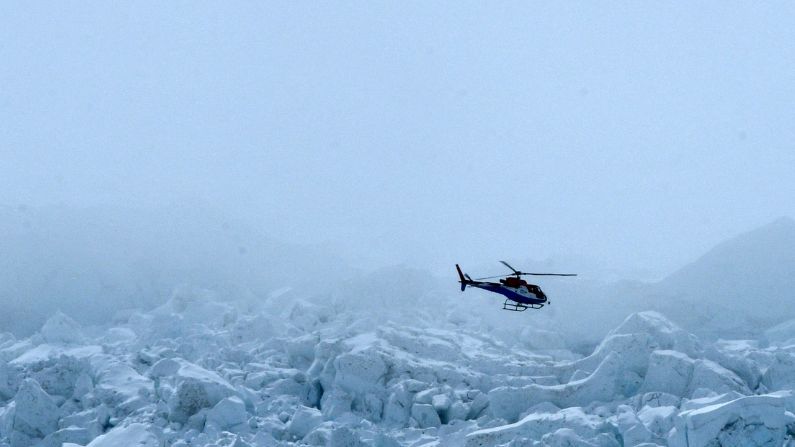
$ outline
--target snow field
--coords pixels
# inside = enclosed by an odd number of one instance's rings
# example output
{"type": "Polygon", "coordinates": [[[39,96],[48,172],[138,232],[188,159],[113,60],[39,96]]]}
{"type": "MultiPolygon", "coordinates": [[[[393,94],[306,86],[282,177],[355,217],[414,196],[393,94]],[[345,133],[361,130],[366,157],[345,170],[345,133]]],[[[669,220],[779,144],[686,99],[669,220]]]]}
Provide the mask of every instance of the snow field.
{"type": "Polygon", "coordinates": [[[703,342],[653,311],[632,314],[585,357],[567,350],[562,337],[547,329],[520,330],[514,343],[457,319],[446,320],[418,313],[391,322],[352,311],[339,312],[332,304],[297,301],[283,310],[272,303],[254,306],[218,301],[211,297],[180,295],[154,311],[127,313],[105,327],[82,328],[63,313],[55,313],[34,336],[20,340],[5,333],[0,339],[0,445],[15,447],[71,445],[214,446],[292,445],[375,446],[465,445],[470,446],[593,446],[652,445],[691,446],[729,445],[782,446],[795,436],[795,396],[792,392],[795,369],[795,351],[791,344],[791,325],[769,330],[766,340],[703,342]]]}

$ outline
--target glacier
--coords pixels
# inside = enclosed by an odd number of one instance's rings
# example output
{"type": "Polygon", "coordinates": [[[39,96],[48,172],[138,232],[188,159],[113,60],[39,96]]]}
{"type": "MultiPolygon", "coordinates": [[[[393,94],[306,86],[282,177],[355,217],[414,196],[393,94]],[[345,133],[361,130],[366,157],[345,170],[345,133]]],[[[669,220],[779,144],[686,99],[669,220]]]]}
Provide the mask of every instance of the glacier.
{"type": "Polygon", "coordinates": [[[705,340],[681,328],[657,311],[633,312],[588,352],[573,350],[553,327],[496,328],[485,320],[443,300],[444,306],[420,305],[378,315],[370,306],[340,306],[338,299],[306,299],[284,290],[263,300],[222,299],[207,291],[182,289],[157,309],[122,312],[103,325],[83,326],[62,312],[55,312],[35,334],[20,338],[7,333],[0,335],[0,445],[9,447],[142,445],[147,446],[325,446],[706,446],[729,445],[778,446],[795,444],[795,351],[792,322],[773,327],[759,340],[705,340]]]}

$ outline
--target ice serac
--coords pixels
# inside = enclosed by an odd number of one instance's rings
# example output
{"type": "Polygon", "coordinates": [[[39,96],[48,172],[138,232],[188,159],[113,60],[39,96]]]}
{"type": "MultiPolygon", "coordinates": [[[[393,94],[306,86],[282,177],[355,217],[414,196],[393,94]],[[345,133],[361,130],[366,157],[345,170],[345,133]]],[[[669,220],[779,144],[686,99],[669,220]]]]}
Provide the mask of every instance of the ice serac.
{"type": "Polygon", "coordinates": [[[611,402],[630,394],[640,386],[640,377],[625,368],[621,358],[617,353],[611,353],[606,357],[595,371],[586,378],[566,384],[553,386],[531,385],[523,387],[498,387],[488,393],[490,411],[494,416],[510,421],[516,421],[518,417],[532,406],[545,402],[550,402],[561,408],[577,406],[582,403],[605,402],[611,402]]]}
{"type": "Polygon", "coordinates": [[[607,439],[612,441],[611,445],[620,445],[616,439],[617,432],[615,428],[600,417],[585,413],[580,407],[572,407],[553,413],[537,413],[531,414],[514,423],[493,428],[474,431],[466,436],[466,447],[484,447],[505,444],[514,440],[524,439],[528,441],[539,439],[546,435],[554,434],[563,429],[572,431],[557,434],[563,437],[574,438],[577,442],[569,445],[588,445],[587,440],[596,438],[603,434],[607,434],[607,439]]]}
{"type": "Polygon", "coordinates": [[[645,311],[632,314],[625,319],[618,327],[611,331],[609,335],[622,334],[634,334],[647,333],[657,346],[657,349],[671,349],[679,351],[692,356],[698,355],[703,349],[700,342],[696,336],[684,330],[672,322],[663,315],[658,312],[650,311],[645,311]]]}
{"type": "Polygon", "coordinates": [[[148,430],[146,425],[139,423],[133,423],[127,426],[115,428],[107,433],[96,438],[85,447],[115,447],[124,446],[147,447],[159,447],[160,443],[155,435],[148,430]]]}
{"type": "Polygon", "coordinates": [[[705,359],[693,359],[680,352],[668,350],[653,351],[650,357],[649,367],[641,390],[645,392],[659,391],[678,396],[691,397],[698,389],[705,389],[720,393],[734,391],[746,394],[750,394],[748,387],[737,375],[716,363],[705,359]]]}
{"type": "Polygon", "coordinates": [[[19,432],[31,438],[43,438],[58,429],[58,421],[60,417],[60,410],[51,396],[46,393],[34,379],[25,379],[22,383],[13,400],[14,404],[13,416],[9,428],[11,432],[19,432]]]}
{"type": "Polygon", "coordinates": [[[43,439],[36,447],[60,447],[67,443],[73,443],[81,445],[87,444],[95,437],[90,429],[83,427],[69,426],[52,433],[43,439]]]}
{"type": "Polygon", "coordinates": [[[411,408],[411,416],[421,428],[437,427],[441,425],[441,421],[437,412],[432,405],[416,403],[411,408]]]}
{"type": "Polygon", "coordinates": [[[123,411],[130,412],[139,408],[148,402],[148,398],[154,394],[154,386],[152,380],[140,374],[130,365],[112,357],[103,355],[92,356],[91,362],[96,378],[96,383],[93,387],[95,396],[101,401],[112,407],[117,407],[123,411]]]}
{"type": "Polygon", "coordinates": [[[650,357],[648,370],[643,384],[641,388],[643,392],[663,392],[677,396],[684,396],[691,380],[695,361],[685,354],[676,351],[668,350],[659,350],[653,352],[650,357]]]}
{"type": "Polygon", "coordinates": [[[413,397],[408,385],[403,382],[392,387],[392,390],[384,407],[383,417],[383,421],[390,426],[399,427],[406,426],[409,420],[413,397]]]}
{"type": "Polygon", "coordinates": [[[379,384],[383,382],[383,378],[387,370],[387,366],[378,353],[370,349],[366,349],[361,351],[343,354],[337,357],[335,363],[336,372],[335,381],[337,385],[350,392],[363,392],[370,391],[377,388],[379,384]]]}
{"type": "Polygon", "coordinates": [[[9,367],[8,363],[4,361],[0,361],[0,400],[4,400],[8,399],[14,395],[14,391],[12,386],[10,386],[9,379],[9,367]]]}
{"type": "Polygon", "coordinates": [[[700,389],[705,389],[715,393],[737,392],[743,394],[751,394],[751,391],[741,378],[731,371],[712,361],[705,359],[699,359],[695,365],[688,392],[692,396],[700,389]]]}
{"type": "Polygon", "coordinates": [[[319,410],[313,408],[299,407],[292,416],[291,420],[286,429],[297,439],[302,439],[323,421],[323,417],[319,410]]]}
{"type": "Polygon", "coordinates": [[[650,442],[654,440],[654,434],[646,427],[632,408],[627,405],[619,405],[617,409],[617,415],[616,417],[618,428],[621,434],[624,445],[630,445],[634,446],[650,442]]]}
{"type": "Polygon", "coordinates": [[[675,420],[675,426],[668,439],[670,447],[703,447],[716,445],[775,446],[782,446],[787,436],[788,425],[795,423],[795,416],[785,408],[788,395],[773,394],[769,395],[746,396],[728,401],[680,412],[675,420]]]}
{"type": "Polygon", "coordinates": [[[46,343],[55,344],[76,344],[84,342],[85,338],[82,332],[80,325],[73,319],[62,312],[58,311],[45,322],[40,331],[42,337],[46,343]]]}
{"type": "Polygon", "coordinates": [[[239,431],[241,426],[247,423],[248,417],[244,402],[237,396],[224,398],[208,411],[206,418],[206,423],[214,426],[221,430],[228,430],[239,431]]]}
{"type": "Polygon", "coordinates": [[[591,355],[566,365],[560,365],[558,375],[565,371],[570,374],[569,381],[573,381],[574,373],[580,371],[577,378],[581,378],[585,374],[594,370],[601,364],[605,357],[613,353],[619,355],[624,365],[625,370],[629,371],[639,376],[644,376],[649,365],[650,355],[654,350],[669,350],[695,357],[700,356],[703,350],[697,337],[683,330],[657,312],[647,311],[629,315],[620,325],[608,333],[591,355]]]}
{"type": "Polygon", "coordinates": [[[161,387],[166,383],[171,383],[175,390],[169,399],[169,418],[173,421],[184,423],[188,418],[204,408],[211,408],[223,399],[235,395],[236,391],[232,385],[216,373],[182,359],[162,359],[152,366],[149,372],[149,376],[159,381],[161,387]]]}
{"type": "Polygon", "coordinates": [[[644,427],[650,431],[656,439],[662,440],[666,438],[674,425],[674,420],[678,411],[677,407],[668,405],[658,406],[645,405],[637,414],[638,419],[643,423],[644,427]]]}
{"type": "Polygon", "coordinates": [[[795,389],[795,354],[784,351],[779,351],[776,354],[773,362],[763,375],[762,382],[768,390],[772,391],[792,389],[795,389]]]}
{"type": "Polygon", "coordinates": [[[382,418],[385,394],[384,385],[387,366],[380,354],[373,349],[369,348],[362,350],[358,350],[338,356],[334,362],[336,373],[334,380],[334,387],[340,388],[338,394],[350,396],[351,400],[351,407],[370,420],[378,422],[382,418]]]}

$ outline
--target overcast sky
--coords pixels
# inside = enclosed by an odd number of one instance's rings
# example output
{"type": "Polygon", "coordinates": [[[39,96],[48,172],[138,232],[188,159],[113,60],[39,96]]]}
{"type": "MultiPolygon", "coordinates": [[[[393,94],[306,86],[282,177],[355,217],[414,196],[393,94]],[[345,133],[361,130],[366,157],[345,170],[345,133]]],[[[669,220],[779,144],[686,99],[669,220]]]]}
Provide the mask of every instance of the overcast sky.
{"type": "Polygon", "coordinates": [[[486,2],[8,2],[0,6],[0,203],[11,205],[163,204],[194,199],[254,224],[280,240],[327,244],[351,258],[383,264],[402,262],[435,268],[455,262],[481,263],[499,259],[583,258],[611,268],[669,272],[726,238],[795,211],[795,3],[789,2],[486,2]]]}

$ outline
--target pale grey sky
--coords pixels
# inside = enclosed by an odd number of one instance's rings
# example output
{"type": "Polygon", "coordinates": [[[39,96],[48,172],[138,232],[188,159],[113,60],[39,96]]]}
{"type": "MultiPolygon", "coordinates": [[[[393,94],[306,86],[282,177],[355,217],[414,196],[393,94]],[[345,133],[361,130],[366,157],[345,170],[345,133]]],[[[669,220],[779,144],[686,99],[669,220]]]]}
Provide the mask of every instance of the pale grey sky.
{"type": "Polygon", "coordinates": [[[11,205],[160,204],[199,199],[282,240],[326,244],[352,258],[384,264],[402,262],[436,269],[456,261],[473,264],[500,259],[584,258],[608,267],[669,272],[729,236],[795,211],[795,4],[788,2],[223,2],[52,2],[4,3],[0,11],[0,203],[11,205]]]}

